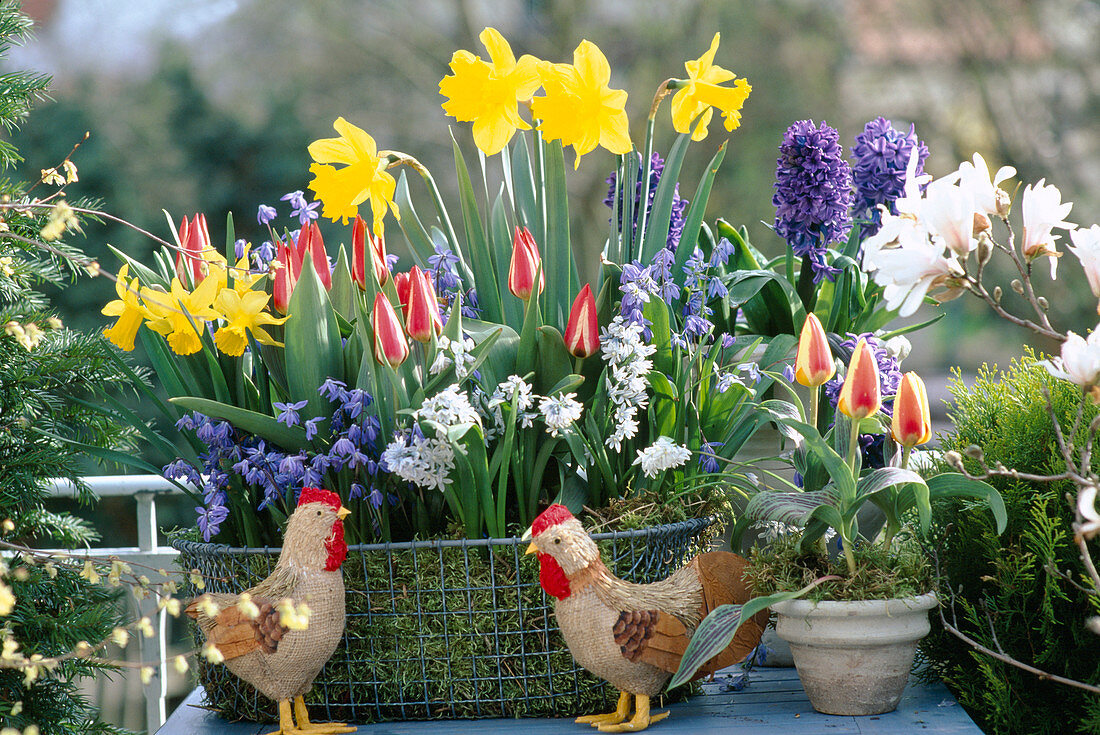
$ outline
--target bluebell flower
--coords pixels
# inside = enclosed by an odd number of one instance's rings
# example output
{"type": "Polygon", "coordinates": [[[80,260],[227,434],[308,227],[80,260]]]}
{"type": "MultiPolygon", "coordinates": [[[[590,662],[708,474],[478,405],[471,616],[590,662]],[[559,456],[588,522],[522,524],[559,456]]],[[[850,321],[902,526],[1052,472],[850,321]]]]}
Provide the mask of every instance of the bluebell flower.
{"type": "Polygon", "coordinates": [[[785,380],[789,383],[793,384],[795,380],[795,371],[793,366],[788,364],[785,367],[782,373],[785,380]]]}
{"type": "Polygon", "coordinates": [[[347,395],[343,405],[343,409],[347,414],[349,418],[354,419],[358,417],[366,407],[370,405],[371,399],[369,395],[360,389],[352,389],[347,395]]]}
{"type": "Polygon", "coordinates": [[[364,439],[365,439],[362,426],[358,424],[353,424],[347,428],[347,438],[357,446],[362,444],[364,439]]]}
{"type": "Polygon", "coordinates": [[[835,273],[827,266],[826,252],[828,246],[844,239],[852,226],[849,211],[853,199],[851,168],[844,158],[838,132],[823,122],[818,128],[812,120],[801,120],[789,127],[779,148],[773,202],[776,207],[775,230],[803,260],[803,266],[813,269],[815,283],[824,278],[835,278],[835,273]]]}
{"type": "Polygon", "coordinates": [[[452,291],[460,284],[455,267],[459,261],[458,257],[445,245],[437,244],[435,248],[435,254],[428,258],[429,270],[438,293],[452,291]]]}
{"type": "Polygon", "coordinates": [[[248,243],[246,239],[241,238],[234,241],[234,253],[237,260],[240,260],[244,255],[248,243]]]}
{"type": "Polygon", "coordinates": [[[303,466],[304,458],[303,454],[286,455],[279,464],[279,470],[280,474],[286,475],[291,482],[300,482],[303,474],[303,466]]]}
{"type": "Polygon", "coordinates": [[[685,319],[683,334],[685,338],[693,338],[697,340],[707,335],[713,329],[714,325],[708,320],[698,315],[692,314],[685,319]]]}
{"type": "Polygon", "coordinates": [[[708,282],[707,291],[707,296],[708,300],[724,299],[728,294],[728,289],[722,280],[717,277],[711,277],[708,282]]]}
{"type": "Polygon", "coordinates": [[[175,424],[178,431],[189,430],[194,430],[196,427],[196,420],[201,421],[206,418],[200,414],[195,413],[195,414],[188,413],[183,415],[175,424]]]}
{"type": "Polygon", "coordinates": [[[735,247],[728,238],[722,237],[715,246],[710,259],[709,263],[711,267],[717,267],[726,265],[729,259],[735,251],[735,247]]]}
{"type": "Polygon", "coordinates": [[[700,449],[699,466],[703,472],[711,473],[715,473],[719,471],[719,463],[716,455],[714,451],[716,447],[722,446],[722,442],[715,442],[713,443],[704,441],[700,449]]]}
{"type": "Polygon", "coordinates": [[[286,403],[274,402],[273,405],[279,412],[276,418],[278,422],[283,423],[288,427],[298,426],[302,421],[298,412],[302,409],[306,407],[309,401],[304,400],[292,403],[286,403]]]}
{"type": "MultiPolygon", "coordinates": [[[[369,496],[369,502],[376,509],[381,507],[383,500],[381,491],[376,487],[372,487],[369,496]]],[[[394,500],[396,496],[391,495],[391,505],[395,504],[394,500]]]]}
{"type": "Polygon", "coordinates": [[[907,166],[914,147],[918,152],[917,176],[923,174],[923,164],[929,153],[927,146],[916,137],[915,126],[911,124],[907,134],[895,129],[887,119],[880,117],[868,122],[862,132],[856,136],[851,152],[853,160],[853,180],[855,187],[854,217],[865,221],[860,236],[864,239],[878,232],[881,226],[881,216],[880,205],[885,205],[892,214],[898,214],[894,202],[903,195],[907,166]]]}
{"type": "Polygon", "coordinates": [[[277,212],[275,208],[261,203],[258,208],[257,217],[258,224],[266,225],[273,221],[277,216],[277,212]]]}
{"type": "Polygon", "coordinates": [[[306,225],[312,220],[319,218],[320,214],[317,210],[320,206],[320,201],[318,200],[295,209],[291,213],[291,217],[297,217],[301,225],[306,225]]]}
{"type": "Polygon", "coordinates": [[[163,469],[163,476],[168,479],[173,479],[191,484],[197,487],[203,484],[199,472],[186,460],[182,459],[178,459],[166,465],[163,469]]]}
{"type": "Polygon", "coordinates": [[[303,470],[301,482],[303,486],[308,486],[312,487],[321,485],[323,481],[323,475],[310,465],[303,465],[303,470]]]}
{"type": "Polygon", "coordinates": [[[330,452],[330,456],[347,458],[353,455],[356,451],[356,445],[346,436],[342,436],[333,443],[330,452]]]}
{"type": "Polygon", "coordinates": [[[197,523],[205,541],[210,541],[211,537],[217,534],[221,525],[229,515],[229,510],[221,504],[208,507],[197,506],[195,510],[198,516],[197,523]]]}
{"type": "Polygon", "coordinates": [[[745,373],[751,380],[752,378],[754,384],[759,383],[762,377],[761,373],[758,366],[755,362],[747,362],[741,364],[738,369],[739,371],[745,373]]]}
{"type": "Polygon", "coordinates": [[[325,472],[332,466],[332,458],[328,455],[319,453],[319,454],[314,455],[310,463],[313,469],[321,473],[325,472]]]}
{"type": "Polygon", "coordinates": [[[360,483],[352,483],[349,488],[348,495],[348,500],[356,500],[362,497],[366,494],[366,488],[360,483]]]}

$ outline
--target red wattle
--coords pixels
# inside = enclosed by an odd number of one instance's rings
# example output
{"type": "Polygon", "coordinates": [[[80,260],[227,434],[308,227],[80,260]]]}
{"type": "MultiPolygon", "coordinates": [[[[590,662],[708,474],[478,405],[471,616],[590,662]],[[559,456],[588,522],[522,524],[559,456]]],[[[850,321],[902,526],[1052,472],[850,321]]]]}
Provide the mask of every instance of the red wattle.
{"type": "Polygon", "coordinates": [[[571,594],[569,581],[563,569],[551,555],[539,553],[538,556],[540,564],[540,585],[546,593],[560,600],[568,598],[571,594]]]}
{"type": "Polygon", "coordinates": [[[340,568],[343,562],[346,558],[348,549],[344,539],[344,529],[342,521],[338,519],[333,525],[332,530],[332,535],[326,539],[325,546],[328,555],[325,567],[325,571],[335,571],[340,568]]]}

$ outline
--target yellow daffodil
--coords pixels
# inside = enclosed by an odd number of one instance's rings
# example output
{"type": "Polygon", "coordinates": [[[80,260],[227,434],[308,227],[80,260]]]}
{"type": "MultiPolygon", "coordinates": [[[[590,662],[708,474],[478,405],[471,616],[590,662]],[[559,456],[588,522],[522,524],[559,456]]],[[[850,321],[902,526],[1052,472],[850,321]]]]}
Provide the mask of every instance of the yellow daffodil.
{"type": "Polygon", "coordinates": [[[626,91],[609,88],[610,68],[604,55],[595,44],[583,39],[574,52],[573,65],[539,62],[545,95],[532,100],[532,114],[540,120],[539,128],[547,140],[561,140],[563,146],[573,145],[576,156],[575,169],[579,164],[579,158],[599,145],[614,153],[621,154],[632,150],[628,120],[625,110],[627,95],[626,91]]]}
{"type": "Polygon", "coordinates": [[[219,316],[211,307],[219,287],[218,278],[206,278],[191,292],[186,291],[176,277],[171,283],[171,293],[147,288],[140,290],[149,315],[148,327],[166,337],[170,348],[178,355],[189,355],[201,350],[202,345],[197,328],[219,316]]]}
{"type": "Polygon", "coordinates": [[[263,344],[281,346],[263,327],[267,325],[282,325],[288,317],[276,318],[264,310],[271,296],[261,291],[251,291],[241,294],[232,289],[224,289],[219,294],[214,305],[225,320],[225,325],[219,329],[215,335],[215,343],[220,351],[231,356],[240,356],[248,344],[246,332],[250,332],[257,341],[263,344]]]}
{"type": "Polygon", "coordinates": [[[118,317],[116,323],[111,327],[105,329],[103,333],[111,342],[124,351],[133,351],[135,344],[135,338],[138,330],[146,316],[146,311],[141,305],[138,295],[138,278],[128,281],[128,264],[124,264],[119,270],[116,285],[116,292],[118,299],[108,302],[103,308],[101,313],[108,316],[118,317]]]}
{"type": "Polygon", "coordinates": [[[255,273],[250,270],[249,263],[249,248],[246,244],[242,256],[233,267],[233,290],[242,296],[253,290],[253,288],[257,281],[265,277],[266,273],[255,273]]]}
{"type": "Polygon", "coordinates": [[[443,111],[461,122],[473,122],[472,130],[475,143],[486,155],[495,155],[505,147],[518,129],[527,130],[531,127],[518,113],[518,102],[530,99],[541,84],[538,71],[538,59],[524,54],[517,62],[509,44],[496,29],[487,26],[478,38],[489,53],[491,64],[465,50],[455,51],[449,64],[453,75],[445,76],[439,83],[440,94],[449,99],[442,104],[443,111]]]}
{"type": "Polygon", "coordinates": [[[393,200],[396,183],[392,175],[387,172],[387,161],[379,156],[375,140],[363,130],[339,117],[333,124],[340,137],[316,140],[307,148],[315,163],[309,167],[315,178],[308,184],[323,204],[322,214],[334,221],[341,220],[345,224],[358,214],[358,205],[369,199],[373,216],[373,228],[376,233],[382,233],[382,221],[389,208],[393,209],[394,217],[400,219],[399,211],[393,200]],[[328,164],[345,164],[342,169],[328,164]]]}
{"type": "Polygon", "coordinates": [[[672,98],[671,111],[674,129],[681,133],[688,133],[694,120],[700,118],[691,139],[698,141],[706,137],[714,109],[718,109],[724,117],[724,123],[727,131],[732,131],[740,125],[740,110],[751,91],[751,87],[746,79],[736,79],[732,87],[724,87],[719,85],[735,78],[734,73],[713,63],[721,35],[716,32],[709,48],[700,58],[685,63],[688,79],[672,98]]]}

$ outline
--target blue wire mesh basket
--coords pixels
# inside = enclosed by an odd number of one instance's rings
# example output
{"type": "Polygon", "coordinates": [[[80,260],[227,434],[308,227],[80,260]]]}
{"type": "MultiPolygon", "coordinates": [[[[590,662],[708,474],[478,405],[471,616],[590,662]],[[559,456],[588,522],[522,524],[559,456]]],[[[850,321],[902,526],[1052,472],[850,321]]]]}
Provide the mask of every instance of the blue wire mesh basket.
{"type": "MultiPolygon", "coordinates": [[[[346,589],[347,624],[341,645],[320,673],[306,698],[315,719],[364,723],[374,721],[539,716],[588,711],[606,706],[614,694],[606,684],[577,666],[561,638],[553,616],[553,605],[538,585],[538,562],[523,555],[527,543],[514,539],[421,541],[351,546],[343,567],[346,589]]],[[[609,567],[621,578],[640,583],[662,579],[708,545],[718,530],[715,520],[709,517],[636,530],[593,534],[609,567]]],[[[259,583],[274,568],[279,548],[236,548],[210,543],[174,540],[182,569],[196,569],[204,578],[207,592],[238,592],[259,583]]],[[[230,720],[275,721],[276,706],[220,665],[208,664],[200,658],[199,677],[209,705],[230,720]]]]}

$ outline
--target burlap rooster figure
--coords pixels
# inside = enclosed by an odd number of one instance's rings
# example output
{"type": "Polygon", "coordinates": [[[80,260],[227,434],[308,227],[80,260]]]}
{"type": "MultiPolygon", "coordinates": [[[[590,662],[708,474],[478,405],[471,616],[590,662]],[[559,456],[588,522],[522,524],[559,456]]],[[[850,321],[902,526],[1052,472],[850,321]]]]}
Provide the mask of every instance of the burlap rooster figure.
{"type": "MultiPolygon", "coordinates": [[[[577,663],[621,690],[617,708],[613,713],[578,717],[576,721],[593,725],[606,732],[639,731],[668,716],[668,712],[650,715],[650,698],[661,692],[676,669],[695,629],[709,611],[721,604],[746,602],[752,596],[742,577],[745,559],[729,552],[713,551],[698,555],[665,580],[649,584],[634,584],[616,578],[601,560],[598,548],[577,519],[563,505],[552,505],[537,517],[527,533],[532,541],[526,553],[537,553],[540,564],[540,583],[546,593],[556,598],[555,613],[562,635],[577,663]],[[628,720],[631,694],[636,698],[635,714],[628,720]]],[[[730,645],[698,671],[696,679],[741,660],[757,645],[767,618],[765,612],[745,622],[730,645]]]]}
{"type": "Polygon", "coordinates": [[[340,567],[347,555],[342,519],[349,514],[336,493],[308,487],[301,492],[297,508],[288,520],[282,549],[273,574],[243,594],[213,594],[200,597],[187,606],[186,613],[196,619],[208,642],[219,649],[229,670],[278,703],[280,729],[271,735],[324,735],[355,732],[355,728],[339,723],[310,723],[303,697],[335,650],[345,627],[345,591],[340,567]],[[308,626],[301,630],[301,604],[309,608],[308,626]]]}

